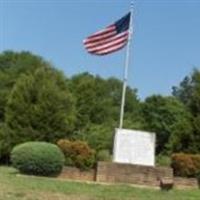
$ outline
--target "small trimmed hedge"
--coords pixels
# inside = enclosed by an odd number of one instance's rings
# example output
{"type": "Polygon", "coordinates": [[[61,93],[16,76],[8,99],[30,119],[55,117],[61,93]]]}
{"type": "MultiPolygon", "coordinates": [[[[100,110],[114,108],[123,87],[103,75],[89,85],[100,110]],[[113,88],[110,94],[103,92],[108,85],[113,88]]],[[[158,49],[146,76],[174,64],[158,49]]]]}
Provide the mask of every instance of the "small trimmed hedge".
{"type": "Polygon", "coordinates": [[[54,176],[58,175],[61,171],[64,165],[64,156],[60,149],[56,146],[56,145],[44,142],[27,142],[25,143],[15,146],[11,153],[11,159],[12,165],[16,168],[22,173],[33,175],[46,176],[54,176]]]}
{"type": "Polygon", "coordinates": [[[174,170],[174,174],[177,176],[188,177],[198,177],[200,173],[200,154],[191,154],[177,153],[172,155],[172,161],[171,165],[174,170]]]}
{"type": "Polygon", "coordinates": [[[85,170],[89,169],[93,167],[95,163],[95,151],[89,147],[87,143],[86,142],[77,140],[78,141],[70,141],[66,139],[62,139],[58,141],[57,144],[64,154],[65,156],[65,165],[68,166],[74,166],[83,170],[85,170]]]}

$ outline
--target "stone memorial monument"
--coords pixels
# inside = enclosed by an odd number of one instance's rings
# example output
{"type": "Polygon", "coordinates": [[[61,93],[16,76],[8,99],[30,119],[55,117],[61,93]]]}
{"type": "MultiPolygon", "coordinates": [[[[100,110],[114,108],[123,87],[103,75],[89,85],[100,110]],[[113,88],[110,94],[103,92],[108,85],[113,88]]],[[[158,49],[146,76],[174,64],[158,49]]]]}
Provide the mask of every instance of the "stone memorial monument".
{"type": "Polygon", "coordinates": [[[155,133],[146,132],[142,131],[135,130],[121,129],[116,129],[115,133],[114,144],[113,161],[119,163],[124,163],[140,165],[151,166],[155,166],[155,142],[156,138],[155,133]]]}

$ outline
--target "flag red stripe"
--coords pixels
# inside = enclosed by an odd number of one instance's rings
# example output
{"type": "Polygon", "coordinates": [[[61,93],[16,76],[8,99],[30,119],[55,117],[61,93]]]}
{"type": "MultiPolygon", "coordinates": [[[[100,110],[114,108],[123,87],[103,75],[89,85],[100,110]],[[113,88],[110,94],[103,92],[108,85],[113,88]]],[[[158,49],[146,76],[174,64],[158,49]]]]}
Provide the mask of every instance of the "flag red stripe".
{"type": "Polygon", "coordinates": [[[119,45],[122,44],[126,44],[127,38],[119,41],[113,42],[112,43],[107,45],[100,48],[95,48],[91,50],[90,49],[86,49],[89,51],[87,52],[94,53],[100,51],[102,51],[113,47],[114,49],[114,47],[119,45]]]}
{"type": "Polygon", "coordinates": [[[111,26],[110,26],[106,28],[103,30],[99,31],[88,37],[88,39],[95,38],[93,37],[101,36],[114,30],[115,30],[115,26],[113,25],[111,26]]]}
{"type": "Polygon", "coordinates": [[[91,38],[87,38],[84,42],[84,44],[87,44],[92,42],[96,42],[100,41],[104,39],[107,39],[116,35],[117,33],[115,29],[114,31],[104,34],[105,35],[95,37],[90,39],[91,38]]]}
{"type": "Polygon", "coordinates": [[[109,37],[111,38],[101,40],[97,42],[91,42],[87,44],[85,44],[86,49],[87,48],[91,48],[95,47],[100,46],[113,41],[117,39],[124,38],[122,37],[128,36],[128,32],[123,32],[122,34],[116,35],[113,37],[109,37]]]}
{"type": "Polygon", "coordinates": [[[127,43],[123,43],[121,44],[108,49],[102,51],[98,51],[93,54],[100,55],[105,55],[119,50],[123,48],[126,44],[127,43]]]}
{"type": "Polygon", "coordinates": [[[127,44],[129,37],[130,14],[131,13],[128,13],[128,14],[121,18],[111,25],[93,34],[86,38],[83,42],[86,49],[89,53],[99,55],[103,55],[111,53],[118,50],[122,48],[127,44]]]}
{"type": "Polygon", "coordinates": [[[118,45],[118,44],[126,42],[128,38],[128,35],[125,35],[121,38],[117,38],[112,41],[102,45],[96,46],[98,47],[87,48],[89,52],[93,52],[101,50],[112,47],[113,46],[118,45]]]}

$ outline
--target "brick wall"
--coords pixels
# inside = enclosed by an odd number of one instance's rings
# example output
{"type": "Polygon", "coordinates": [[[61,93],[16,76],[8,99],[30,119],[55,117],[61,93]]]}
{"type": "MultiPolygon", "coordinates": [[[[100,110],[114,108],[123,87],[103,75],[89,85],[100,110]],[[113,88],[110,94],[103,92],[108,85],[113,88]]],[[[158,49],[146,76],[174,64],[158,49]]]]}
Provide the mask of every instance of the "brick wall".
{"type": "Polygon", "coordinates": [[[198,181],[196,178],[186,178],[178,177],[174,177],[174,187],[178,189],[195,189],[199,188],[198,181]]]}
{"type": "Polygon", "coordinates": [[[82,171],[77,168],[73,167],[64,167],[60,175],[59,174],[59,178],[71,179],[73,180],[90,181],[95,181],[96,177],[95,179],[96,170],[92,169],[88,171],[82,171]]]}
{"type": "Polygon", "coordinates": [[[193,178],[189,178],[173,177],[173,172],[172,168],[162,167],[153,167],[137,165],[126,164],[122,164],[109,162],[98,162],[97,168],[87,171],[82,171],[76,168],[72,167],[65,167],[59,177],[60,178],[76,180],[85,181],[93,181],[109,183],[125,183],[137,185],[157,187],[160,187],[160,181],[165,180],[169,181],[173,183],[175,188],[181,189],[190,188],[198,188],[198,183],[197,179],[193,178]]]}
{"type": "Polygon", "coordinates": [[[173,171],[171,168],[161,167],[153,167],[136,165],[126,164],[113,163],[103,162],[99,162],[98,164],[96,177],[96,181],[99,182],[103,182],[124,183],[128,183],[142,185],[151,186],[155,186],[159,187],[161,178],[164,178],[173,179],[173,171]]]}

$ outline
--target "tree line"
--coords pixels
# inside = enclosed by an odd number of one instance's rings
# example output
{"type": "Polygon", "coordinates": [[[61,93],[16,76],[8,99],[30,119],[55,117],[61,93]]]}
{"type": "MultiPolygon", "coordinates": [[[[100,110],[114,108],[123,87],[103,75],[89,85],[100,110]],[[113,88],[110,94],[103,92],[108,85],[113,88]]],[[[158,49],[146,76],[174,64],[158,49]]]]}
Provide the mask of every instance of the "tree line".
{"type": "MultiPolygon", "coordinates": [[[[114,128],[118,127],[119,122],[122,82],[116,78],[112,77],[105,79],[97,75],[93,75],[86,72],[69,77],[39,56],[34,55],[29,52],[21,52],[5,51],[0,54],[0,161],[7,159],[12,148],[17,144],[28,141],[45,141],[55,143],[60,139],[82,140],[87,142],[95,151],[107,150],[112,154],[114,128]]],[[[186,76],[178,86],[174,86],[171,96],[152,95],[141,101],[137,95],[137,90],[130,87],[127,88],[125,107],[124,128],[145,130],[156,133],[157,137],[156,153],[160,155],[168,155],[174,152],[200,153],[200,70],[194,69],[190,75],[186,76]]]]}

